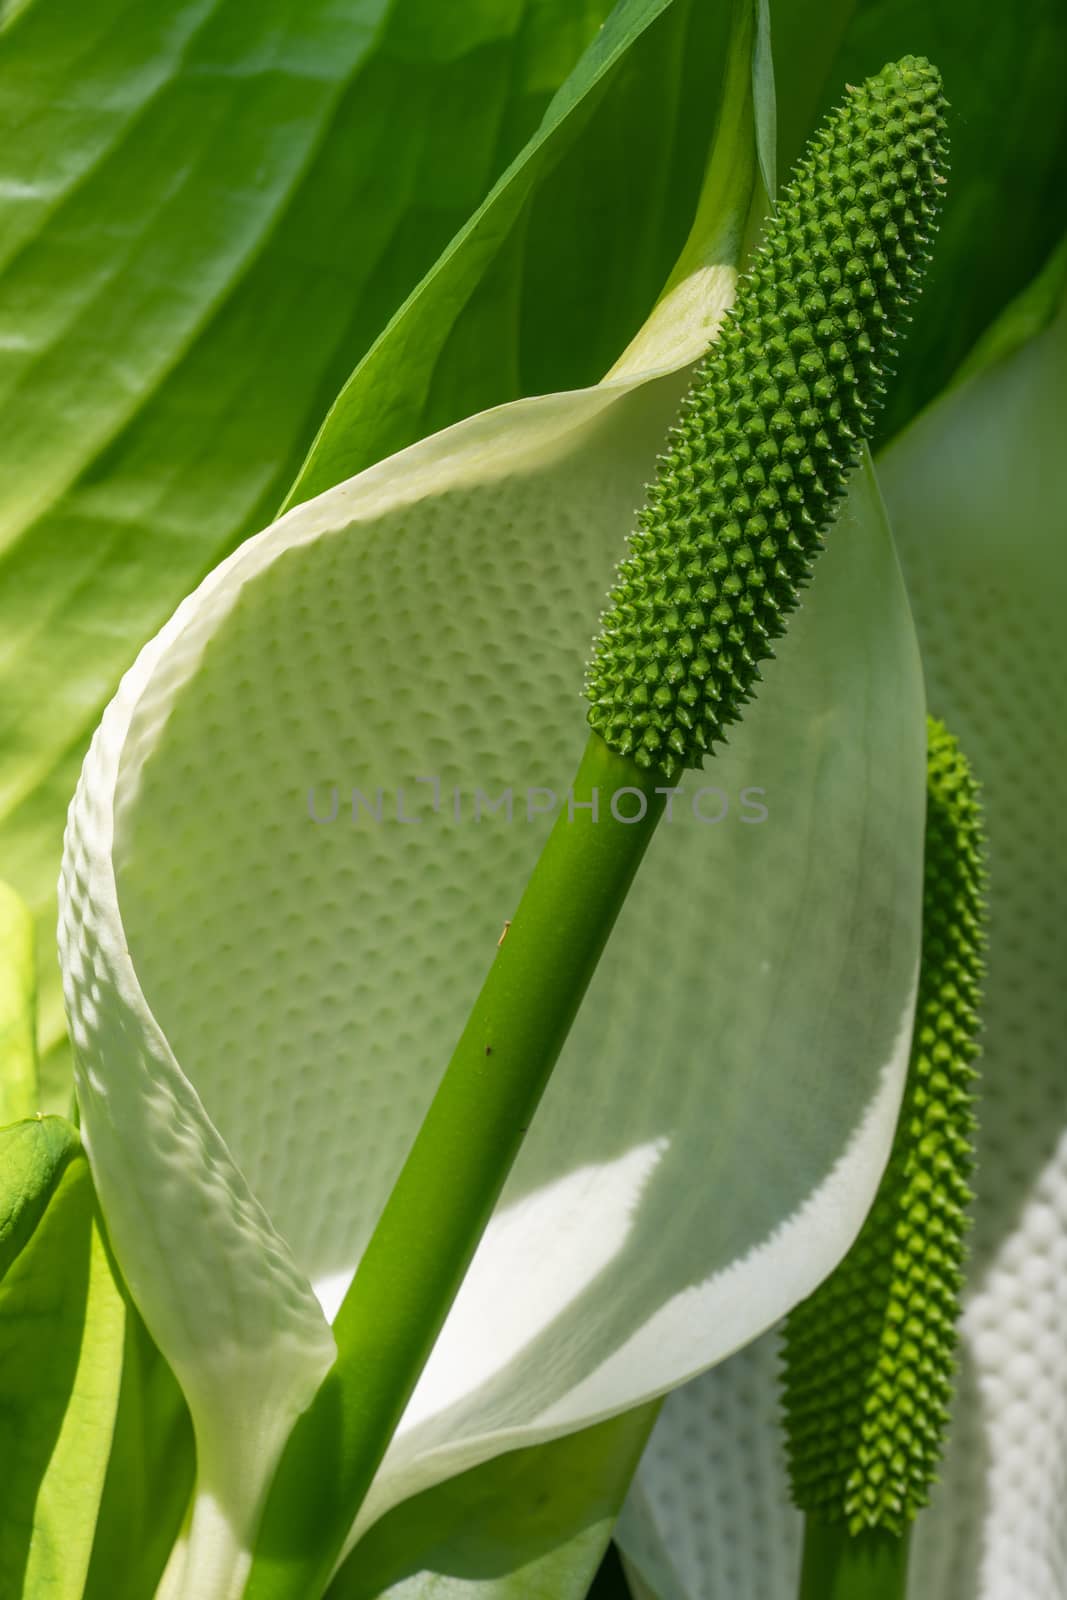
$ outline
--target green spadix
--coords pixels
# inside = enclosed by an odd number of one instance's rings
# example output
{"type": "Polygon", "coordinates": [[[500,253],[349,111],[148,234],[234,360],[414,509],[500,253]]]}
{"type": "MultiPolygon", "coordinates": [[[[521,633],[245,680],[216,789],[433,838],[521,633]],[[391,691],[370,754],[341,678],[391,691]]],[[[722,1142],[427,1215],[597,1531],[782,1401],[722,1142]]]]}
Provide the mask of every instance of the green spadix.
{"type": "Polygon", "coordinates": [[[682,408],[618,577],[589,672],[590,723],[614,749],[669,774],[700,763],[749,698],[772,639],[782,633],[885,393],[884,371],[908,304],[917,290],[938,205],[944,124],[940,78],[928,62],[908,57],[856,88],[819,131],[783,196],[756,259],[682,408]]]}
{"type": "Polygon", "coordinates": [[[973,1090],[984,935],[984,855],[977,787],[958,745],[943,724],[930,719],[928,731],[928,795],[921,972],[909,1075],[892,1153],[871,1212],[850,1252],[819,1289],[791,1312],[786,1325],[784,1398],[793,1499],[808,1516],[801,1595],[817,1600],[889,1600],[904,1594],[909,1528],[928,1495],[943,1448],[949,1418],[975,1127],[973,1090]]]}

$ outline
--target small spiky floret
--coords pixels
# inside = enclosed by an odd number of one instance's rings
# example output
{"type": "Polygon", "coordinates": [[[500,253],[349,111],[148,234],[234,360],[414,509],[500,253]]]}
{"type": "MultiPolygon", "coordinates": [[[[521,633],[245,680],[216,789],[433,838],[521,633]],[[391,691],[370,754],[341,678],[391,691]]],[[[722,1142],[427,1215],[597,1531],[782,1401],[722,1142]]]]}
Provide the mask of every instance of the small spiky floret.
{"type": "Polygon", "coordinates": [[[854,89],[816,134],[778,206],[756,258],[684,402],[619,571],[586,678],[590,722],[612,748],[673,777],[685,766],[698,766],[750,697],[773,638],[782,633],[884,394],[884,366],[922,273],[938,207],[944,127],[940,76],[926,60],[908,57],[854,89]]]}
{"type": "Polygon", "coordinates": [[[793,1310],[786,1323],[784,1397],[788,1452],[794,1499],[802,1510],[857,1533],[874,1527],[900,1535],[928,1498],[947,1429],[973,1156],[975,1059],[982,966],[984,877],[980,810],[976,786],[956,742],[940,722],[928,722],[927,812],[921,967],[915,1028],[906,1089],[891,1155],[872,1209],[847,1257],[811,1297],[793,1310]]]}

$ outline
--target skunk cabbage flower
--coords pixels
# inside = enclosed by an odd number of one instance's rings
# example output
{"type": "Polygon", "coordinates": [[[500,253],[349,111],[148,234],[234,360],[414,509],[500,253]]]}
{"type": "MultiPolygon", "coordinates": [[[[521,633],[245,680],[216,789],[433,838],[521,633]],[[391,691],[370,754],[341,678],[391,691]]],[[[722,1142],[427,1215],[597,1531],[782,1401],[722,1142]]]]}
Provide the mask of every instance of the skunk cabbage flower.
{"type": "MultiPolygon", "coordinates": [[[[757,183],[745,54],[744,91],[729,95],[697,221],[677,275],[645,328],[602,385],[497,407],[426,439],[292,510],[215,569],[135,661],[97,732],[71,809],[61,891],[60,943],[84,1137],[117,1259],[147,1325],[183,1387],[196,1426],[198,1483],[190,1524],[163,1583],[168,1598],[218,1600],[239,1594],[258,1511],[287,1433],[333,1361],[331,1323],[556,808],[585,734],[578,689],[596,615],[687,378],[729,304],[757,183]]],[[[812,589],[728,749],[675,795],[493,1218],[348,1544],[401,1500],[502,1452],[572,1432],[665,1392],[754,1339],[817,1284],[856,1236],[889,1150],[907,1062],[917,964],[925,760],[920,669],[904,591],[869,465],[861,469],[812,589]]]]}

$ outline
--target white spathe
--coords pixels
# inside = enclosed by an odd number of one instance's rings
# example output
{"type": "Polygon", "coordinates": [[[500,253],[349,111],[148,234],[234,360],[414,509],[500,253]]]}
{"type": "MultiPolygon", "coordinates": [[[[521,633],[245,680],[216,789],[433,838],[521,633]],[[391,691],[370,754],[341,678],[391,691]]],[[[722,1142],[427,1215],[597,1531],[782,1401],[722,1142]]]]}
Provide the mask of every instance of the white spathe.
{"type": "MultiPolygon", "coordinates": [[[[375,1222],[546,832],[548,817],[526,821],[526,789],[566,790],[584,740],[581,671],[609,579],[684,384],[684,372],[661,370],[647,329],[633,363],[596,388],[498,407],[420,443],[287,514],[215,570],[136,660],[97,732],[71,809],[61,889],[60,945],[85,1140],[116,1253],[150,1331],[179,1377],[194,1414],[200,1475],[192,1528],[164,1583],[168,1598],[226,1600],[240,1592],[256,1515],[287,1430],[331,1363],[334,1340],[312,1285],[335,1307],[375,1222]],[[383,796],[381,821],[350,804],[352,790],[383,796]],[[475,791],[516,803],[476,818],[475,791]]],[[[865,468],[745,724],[661,826],[435,1355],[377,1478],[359,1527],[415,1491],[502,1451],[578,1428],[679,1384],[762,1332],[825,1274],[855,1236],[887,1152],[903,1080],[917,960],[924,781],[923,692],[910,616],[877,493],[865,468]],[[713,784],[728,800],[721,823],[699,820],[691,799],[713,784]],[[760,790],[766,821],[741,806],[743,788],[760,790]]],[[[659,313],[673,368],[697,357],[731,293],[750,173],[725,246],[678,317],[659,313]]]]}

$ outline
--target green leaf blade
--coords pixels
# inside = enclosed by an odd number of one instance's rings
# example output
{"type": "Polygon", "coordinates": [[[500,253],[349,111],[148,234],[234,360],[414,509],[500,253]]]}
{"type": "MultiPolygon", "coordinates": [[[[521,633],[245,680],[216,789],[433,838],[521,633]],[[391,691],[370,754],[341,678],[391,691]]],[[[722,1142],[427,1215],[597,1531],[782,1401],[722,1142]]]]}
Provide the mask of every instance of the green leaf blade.
{"type": "Polygon", "coordinates": [[[0,1272],[6,1271],[32,1236],[67,1166],[80,1152],[80,1142],[75,1129],[62,1118],[52,1116],[21,1121],[0,1130],[4,1156],[0,1164],[0,1272]]]}
{"type": "Polygon", "coordinates": [[[21,898],[6,884],[0,881],[0,1126],[29,1116],[37,1110],[37,1034],[35,933],[31,913],[21,898]]]}
{"type": "Polygon", "coordinates": [[[287,510],[411,443],[490,405],[528,394],[592,384],[613,363],[623,342],[645,319],[684,240],[717,110],[716,77],[729,34],[731,7],[704,7],[686,0],[626,0],[617,6],[547,110],[535,135],[353,372],[328,414],[284,504],[287,510]]]}
{"type": "Polygon", "coordinates": [[[151,1339],[135,1307],[126,1300],[122,1375],[112,1443],[82,1600],[149,1600],[156,1592],[187,1511],[195,1477],[195,1445],[189,1412],[179,1385],[151,1339]]]}
{"type": "Polygon", "coordinates": [[[0,1292],[0,1444],[5,1469],[5,1489],[0,1521],[0,1595],[5,1600],[81,1600],[111,1438],[121,1357],[124,1310],[98,1224],[92,1182],[74,1130],[53,1117],[0,1132],[0,1175],[6,1191],[19,1186],[25,1198],[18,1228],[6,1234],[0,1292]],[[29,1234],[24,1223],[32,1217],[35,1225],[29,1234]]]}
{"type": "Polygon", "coordinates": [[[1058,0],[1024,0],[1016,6],[983,8],[978,47],[972,9],[965,0],[873,0],[863,5],[808,8],[807,0],[774,0],[775,30],[786,43],[776,57],[780,92],[787,106],[784,134],[796,147],[836,94],[841,81],[859,82],[886,61],[907,52],[928,55],[941,69],[950,106],[951,177],[929,277],[892,385],[879,437],[889,440],[942,391],[979,337],[1032,278],[1067,227],[1067,198],[1063,153],[1067,143],[1067,108],[1062,91],[1062,63],[1067,56],[1067,13],[1058,0]],[[846,17],[841,46],[827,78],[820,108],[802,109],[808,101],[812,53],[846,17]]]}

